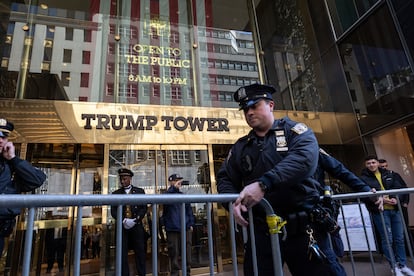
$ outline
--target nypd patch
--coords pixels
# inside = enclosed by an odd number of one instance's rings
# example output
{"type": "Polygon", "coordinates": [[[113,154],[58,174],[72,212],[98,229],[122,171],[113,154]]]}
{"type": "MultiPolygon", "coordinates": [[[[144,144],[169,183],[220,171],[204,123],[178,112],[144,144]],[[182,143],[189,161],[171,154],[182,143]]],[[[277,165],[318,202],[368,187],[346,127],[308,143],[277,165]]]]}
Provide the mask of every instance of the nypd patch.
{"type": "Polygon", "coordinates": [[[297,123],[291,130],[300,135],[301,134],[307,131],[308,129],[308,128],[305,124],[301,123],[297,123]]]}

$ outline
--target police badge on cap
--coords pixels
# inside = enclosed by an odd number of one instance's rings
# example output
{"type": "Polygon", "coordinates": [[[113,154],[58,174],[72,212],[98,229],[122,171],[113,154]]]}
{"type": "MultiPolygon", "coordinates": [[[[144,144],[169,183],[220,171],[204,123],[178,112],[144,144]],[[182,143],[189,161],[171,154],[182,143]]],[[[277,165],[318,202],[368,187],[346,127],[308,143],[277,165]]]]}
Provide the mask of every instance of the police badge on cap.
{"type": "Polygon", "coordinates": [[[126,168],[122,168],[118,170],[119,177],[120,176],[128,176],[132,177],[134,175],[132,171],[126,168]]]}
{"type": "Polygon", "coordinates": [[[255,84],[250,85],[241,87],[234,93],[234,100],[239,103],[240,109],[244,109],[254,105],[255,104],[260,100],[263,99],[267,99],[272,100],[272,94],[276,92],[276,89],[272,86],[255,83],[255,84]]]}
{"type": "Polygon", "coordinates": [[[1,118],[0,119],[0,137],[8,137],[10,133],[14,130],[14,126],[13,123],[10,122],[5,119],[1,118]]]}

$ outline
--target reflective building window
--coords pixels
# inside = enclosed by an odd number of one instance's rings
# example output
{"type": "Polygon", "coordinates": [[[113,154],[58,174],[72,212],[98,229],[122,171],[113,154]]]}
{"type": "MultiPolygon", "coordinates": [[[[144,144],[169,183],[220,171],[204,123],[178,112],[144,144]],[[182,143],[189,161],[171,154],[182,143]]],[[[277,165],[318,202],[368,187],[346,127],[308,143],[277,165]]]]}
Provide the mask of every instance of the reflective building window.
{"type": "Polygon", "coordinates": [[[379,127],[383,124],[390,121],[413,112],[413,84],[414,76],[410,66],[409,61],[400,39],[397,31],[394,27],[388,8],[385,5],[376,11],[367,21],[362,24],[350,35],[345,38],[340,44],[340,50],[343,66],[347,76],[348,88],[353,91],[353,104],[360,122],[360,126],[363,132],[369,131],[379,127]]]}

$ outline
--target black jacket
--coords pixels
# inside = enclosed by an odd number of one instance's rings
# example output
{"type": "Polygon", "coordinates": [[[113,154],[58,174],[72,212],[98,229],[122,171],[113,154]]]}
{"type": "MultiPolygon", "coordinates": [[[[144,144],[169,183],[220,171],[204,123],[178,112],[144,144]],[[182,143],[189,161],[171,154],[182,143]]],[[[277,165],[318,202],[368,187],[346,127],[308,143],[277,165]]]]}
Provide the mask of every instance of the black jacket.
{"type": "MultiPolygon", "coordinates": [[[[219,193],[239,193],[247,185],[255,181],[262,181],[268,188],[265,197],[270,203],[277,214],[283,217],[288,214],[311,209],[319,199],[319,192],[316,187],[318,183],[313,177],[318,161],[318,154],[319,146],[312,130],[301,124],[293,121],[286,117],[275,121],[271,130],[261,140],[252,130],[248,135],[241,138],[234,144],[227,158],[217,174],[217,187],[219,193]]],[[[260,207],[254,206],[253,211],[257,213],[260,207]]]]}
{"type": "Polygon", "coordinates": [[[342,163],[322,150],[320,150],[319,155],[318,165],[315,176],[323,188],[324,184],[325,171],[332,177],[339,180],[345,184],[354,191],[359,192],[367,192],[372,189],[357,176],[346,168],[342,163]]]}
{"type": "MultiPolygon", "coordinates": [[[[163,213],[162,220],[164,224],[166,231],[170,231],[181,232],[181,203],[175,204],[163,204],[163,213]]],[[[194,227],[195,223],[195,218],[193,213],[192,208],[190,203],[185,203],[185,211],[186,227],[187,231],[190,227],[194,227]]],[[[184,193],[179,191],[176,187],[170,186],[166,193],[169,194],[174,194],[178,197],[184,193]]]]}
{"type": "MultiPolygon", "coordinates": [[[[43,184],[46,179],[46,175],[39,169],[33,166],[28,162],[17,157],[12,158],[11,160],[7,160],[0,156],[0,194],[18,194],[22,192],[28,192],[33,190],[39,187],[43,184]]],[[[11,218],[16,216],[20,214],[21,208],[0,208],[0,219],[5,218],[11,218]]]]}
{"type": "MultiPolygon", "coordinates": [[[[380,172],[383,185],[385,190],[399,189],[403,188],[407,188],[406,182],[404,182],[399,174],[392,171],[386,169],[378,168],[380,172]]],[[[361,172],[361,179],[366,183],[372,188],[374,188],[378,191],[382,190],[380,184],[375,176],[375,174],[366,168],[361,172]]],[[[400,194],[399,197],[401,204],[408,203],[409,199],[409,194],[400,194]]],[[[378,207],[373,204],[367,204],[367,209],[373,212],[378,212],[378,207]]],[[[397,195],[390,195],[390,198],[395,198],[397,195]]]]}
{"type": "MultiPolygon", "coordinates": [[[[140,223],[146,214],[147,212],[147,205],[145,204],[143,205],[131,205],[131,210],[133,219],[134,218],[138,218],[137,223],[140,223]]],[[[141,188],[133,186],[132,186],[131,190],[129,194],[145,194],[145,191],[141,188]]],[[[111,213],[112,217],[116,219],[117,217],[117,206],[111,206],[111,213]]],[[[124,188],[121,188],[113,192],[113,194],[126,194],[124,188]]],[[[125,218],[125,208],[123,208],[123,215],[122,219],[125,218]]]]}

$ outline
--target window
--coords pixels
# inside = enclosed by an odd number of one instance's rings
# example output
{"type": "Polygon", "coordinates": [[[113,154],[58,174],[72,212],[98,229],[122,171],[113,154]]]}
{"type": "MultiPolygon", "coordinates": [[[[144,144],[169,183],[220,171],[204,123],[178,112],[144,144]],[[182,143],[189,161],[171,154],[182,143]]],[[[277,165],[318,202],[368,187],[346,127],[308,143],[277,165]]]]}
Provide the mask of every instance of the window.
{"type": "Polygon", "coordinates": [[[119,34],[124,37],[129,38],[130,34],[130,30],[128,25],[123,25],[121,26],[120,26],[119,30],[119,34]]]}
{"type": "Polygon", "coordinates": [[[55,28],[54,26],[47,26],[46,29],[46,38],[49,39],[53,40],[54,36],[55,28]]]}
{"type": "Polygon", "coordinates": [[[92,30],[84,30],[84,42],[91,42],[92,40],[92,30]]]}
{"type": "Polygon", "coordinates": [[[108,63],[107,66],[107,73],[109,74],[113,74],[115,71],[115,67],[114,63],[108,63]]]}
{"type": "Polygon", "coordinates": [[[113,55],[115,55],[115,44],[111,43],[108,43],[108,54],[113,55]]]}
{"type": "Polygon", "coordinates": [[[228,76],[224,76],[223,80],[223,84],[225,85],[229,85],[230,84],[230,80],[228,76]]]}
{"type": "Polygon", "coordinates": [[[182,96],[180,87],[171,87],[171,95],[172,99],[182,99],[182,96]]]}
{"type": "Polygon", "coordinates": [[[138,29],[134,27],[130,27],[130,30],[131,38],[136,39],[138,38],[138,29]]]}
{"type": "Polygon", "coordinates": [[[182,151],[176,150],[174,151],[170,151],[170,157],[172,166],[173,165],[190,165],[191,163],[190,156],[190,152],[188,151],[182,151]]]}
{"type": "Polygon", "coordinates": [[[89,73],[81,73],[80,87],[89,87],[89,73]]]}
{"type": "MultiPolygon", "coordinates": [[[[51,61],[52,52],[52,48],[50,47],[45,47],[44,49],[44,53],[43,60],[46,61],[51,61]]],[[[7,56],[9,55],[4,55],[7,56]]]]}
{"type": "Polygon", "coordinates": [[[149,97],[150,96],[149,92],[150,90],[148,86],[149,85],[142,85],[140,88],[141,93],[140,94],[145,97],[149,97]]]}
{"type": "Polygon", "coordinates": [[[109,96],[113,96],[114,94],[114,84],[112,83],[107,83],[106,90],[106,95],[109,96]]]}
{"type": "Polygon", "coordinates": [[[115,34],[115,28],[116,26],[111,24],[110,27],[110,34],[115,34]]]}
{"type": "Polygon", "coordinates": [[[154,97],[160,97],[160,90],[159,86],[153,86],[152,88],[152,92],[154,93],[152,93],[154,97]]]}
{"type": "Polygon", "coordinates": [[[142,162],[147,160],[147,153],[149,152],[142,150],[138,150],[136,151],[135,152],[135,161],[138,162],[142,162]]]}
{"type": "Polygon", "coordinates": [[[73,28],[71,28],[67,27],[65,30],[65,40],[72,41],[73,39],[73,28]]]}
{"type": "Polygon", "coordinates": [[[133,64],[129,64],[129,72],[127,73],[134,75],[135,77],[138,73],[138,68],[137,66],[133,64]]]}
{"type": "Polygon", "coordinates": [[[71,63],[72,54],[72,50],[68,49],[64,49],[63,52],[63,62],[66,63],[71,63]]]}
{"type": "Polygon", "coordinates": [[[180,72],[178,68],[171,68],[171,77],[176,77],[174,78],[180,77],[180,72]]]}
{"type": "Polygon", "coordinates": [[[91,52],[89,51],[82,51],[82,64],[90,64],[90,60],[91,52]]]}
{"type": "Polygon", "coordinates": [[[61,79],[62,85],[68,87],[70,82],[70,72],[62,72],[61,75],[61,79]]]}
{"type": "Polygon", "coordinates": [[[121,84],[120,87],[119,96],[123,97],[136,98],[137,96],[137,85],[135,84],[121,84]]]}
{"type": "Polygon", "coordinates": [[[171,34],[170,39],[172,43],[178,43],[179,41],[179,34],[176,32],[171,32],[171,34]]]}

